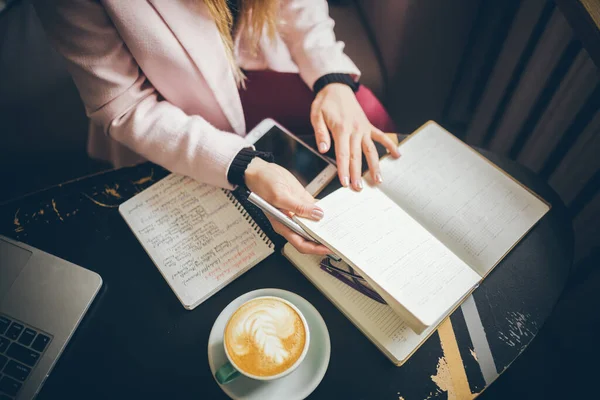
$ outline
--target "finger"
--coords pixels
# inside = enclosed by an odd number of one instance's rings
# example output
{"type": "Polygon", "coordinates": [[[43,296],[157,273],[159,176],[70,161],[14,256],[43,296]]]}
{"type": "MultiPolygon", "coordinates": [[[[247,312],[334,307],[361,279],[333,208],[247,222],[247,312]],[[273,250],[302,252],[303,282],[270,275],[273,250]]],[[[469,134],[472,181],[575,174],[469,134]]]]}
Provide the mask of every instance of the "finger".
{"type": "MultiPolygon", "coordinates": [[[[299,201],[308,204],[312,205],[318,201],[313,197],[306,191],[302,192],[298,192],[293,195],[299,201]]],[[[295,215],[297,214],[297,213],[291,210],[283,209],[281,209],[282,212],[291,218],[295,215]]],[[[316,207],[321,210],[320,207],[316,207]]]]}
{"type": "Polygon", "coordinates": [[[329,150],[330,146],[330,135],[321,110],[321,102],[316,100],[315,100],[311,107],[311,112],[310,117],[313,128],[315,133],[315,137],[318,149],[320,153],[325,153],[329,150]]]}
{"type": "Polygon", "coordinates": [[[324,246],[314,242],[306,240],[277,221],[269,218],[274,229],[278,233],[282,236],[291,244],[302,253],[307,254],[315,254],[324,255],[332,253],[328,248],[324,246]]]}
{"type": "Polygon", "coordinates": [[[324,255],[331,254],[331,251],[326,247],[318,243],[306,240],[300,236],[292,232],[285,238],[299,251],[304,254],[313,254],[324,255]]]}
{"type": "Polygon", "coordinates": [[[281,192],[276,194],[272,201],[274,206],[285,211],[291,212],[296,215],[318,221],[323,218],[324,214],[322,209],[314,203],[314,198],[307,192],[301,196],[297,193],[294,195],[286,191],[281,192]]]}
{"type": "Polygon", "coordinates": [[[379,164],[379,159],[377,150],[372,140],[368,135],[363,138],[363,149],[369,168],[371,176],[374,182],[378,183],[382,183],[382,177],[379,164]]]}
{"type": "Polygon", "coordinates": [[[350,175],[349,171],[350,153],[350,131],[344,128],[343,124],[334,124],[333,129],[335,140],[336,163],[338,170],[338,174],[341,184],[345,187],[349,186],[349,179],[350,175]]]}
{"type": "Polygon", "coordinates": [[[391,153],[393,157],[397,158],[401,156],[397,146],[389,136],[385,134],[377,128],[373,128],[372,131],[372,136],[371,134],[372,139],[380,143],[391,153]]]}
{"type": "Polygon", "coordinates": [[[362,179],[362,136],[360,132],[354,132],[350,138],[350,163],[349,167],[350,171],[350,177],[353,188],[358,191],[362,190],[363,186],[362,179]]]}

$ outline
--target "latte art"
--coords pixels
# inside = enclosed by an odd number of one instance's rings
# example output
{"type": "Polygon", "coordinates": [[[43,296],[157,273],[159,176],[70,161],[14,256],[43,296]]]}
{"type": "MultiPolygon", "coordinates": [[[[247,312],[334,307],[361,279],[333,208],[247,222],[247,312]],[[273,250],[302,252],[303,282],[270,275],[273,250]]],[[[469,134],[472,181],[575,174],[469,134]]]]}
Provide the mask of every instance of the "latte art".
{"type": "Polygon", "coordinates": [[[276,375],[285,371],[293,365],[301,356],[305,346],[306,334],[302,320],[298,313],[285,302],[272,298],[259,298],[242,305],[234,314],[229,321],[225,330],[225,344],[227,351],[233,362],[247,373],[258,376],[269,376],[276,375]]]}

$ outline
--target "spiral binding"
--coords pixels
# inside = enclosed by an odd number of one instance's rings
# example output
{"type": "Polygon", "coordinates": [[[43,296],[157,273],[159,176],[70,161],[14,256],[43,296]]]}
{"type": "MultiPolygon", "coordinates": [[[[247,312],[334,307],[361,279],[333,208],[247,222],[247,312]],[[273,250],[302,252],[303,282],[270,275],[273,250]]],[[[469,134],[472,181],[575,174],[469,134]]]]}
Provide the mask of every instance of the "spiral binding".
{"type": "MultiPolygon", "coordinates": [[[[238,199],[233,192],[225,189],[221,189],[229,199],[242,215],[242,217],[251,223],[251,228],[255,230],[258,233],[261,240],[266,243],[269,248],[273,249],[275,246],[269,237],[251,215],[238,199]]],[[[269,227],[270,223],[263,217],[263,222],[265,227],[269,227]]],[[[258,218],[261,218],[261,215],[258,215],[258,218]]]]}

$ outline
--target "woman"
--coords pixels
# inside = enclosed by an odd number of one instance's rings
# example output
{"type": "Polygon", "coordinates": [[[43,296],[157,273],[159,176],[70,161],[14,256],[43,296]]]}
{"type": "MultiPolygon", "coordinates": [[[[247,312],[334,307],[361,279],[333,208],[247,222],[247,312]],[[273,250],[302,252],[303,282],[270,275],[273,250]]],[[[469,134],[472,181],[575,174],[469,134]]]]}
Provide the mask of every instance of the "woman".
{"type": "MultiPolygon", "coordinates": [[[[345,186],[361,190],[361,157],[364,152],[374,180],[381,183],[375,141],[383,144],[394,156],[398,155],[394,143],[369,121],[360,105],[370,104],[374,117],[384,121],[379,128],[392,123],[370,91],[357,84],[360,73],[335,39],[326,0],[132,0],[40,0],[34,2],[38,15],[54,46],[64,57],[91,120],[88,150],[93,157],[108,159],[116,166],[130,165],[146,159],[202,182],[226,188],[243,184],[282,210],[317,220],[323,217],[323,212],[295,178],[287,171],[268,161],[268,157],[249,148],[242,137],[261,119],[269,115],[292,130],[302,129],[297,120],[311,122],[319,152],[327,152],[334,140],[340,181],[345,186]],[[272,109],[278,106],[285,115],[279,115],[272,109]],[[274,99],[270,104],[264,102],[265,96],[274,99]],[[278,92],[265,95],[274,88],[278,92]]],[[[305,240],[275,221],[271,221],[275,230],[302,252],[320,254],[328,252],[325,247],[305,240]]]]}

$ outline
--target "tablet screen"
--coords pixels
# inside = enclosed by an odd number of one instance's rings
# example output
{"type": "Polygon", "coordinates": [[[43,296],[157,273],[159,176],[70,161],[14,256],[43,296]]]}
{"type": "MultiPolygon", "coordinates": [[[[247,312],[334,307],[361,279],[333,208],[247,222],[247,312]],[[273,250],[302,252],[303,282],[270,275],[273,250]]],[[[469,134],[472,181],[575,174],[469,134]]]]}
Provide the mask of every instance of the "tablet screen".
{"type": "Polygon", "coordinates": [[[276,163],[291,172],[300,182],[303,186],[307,186],[311,182],[329,165],[326,161],[319,157],[299,142],[276,126],[274,126],[254,144],[257,150],[269,152],[273,153],[276,163]]]}

